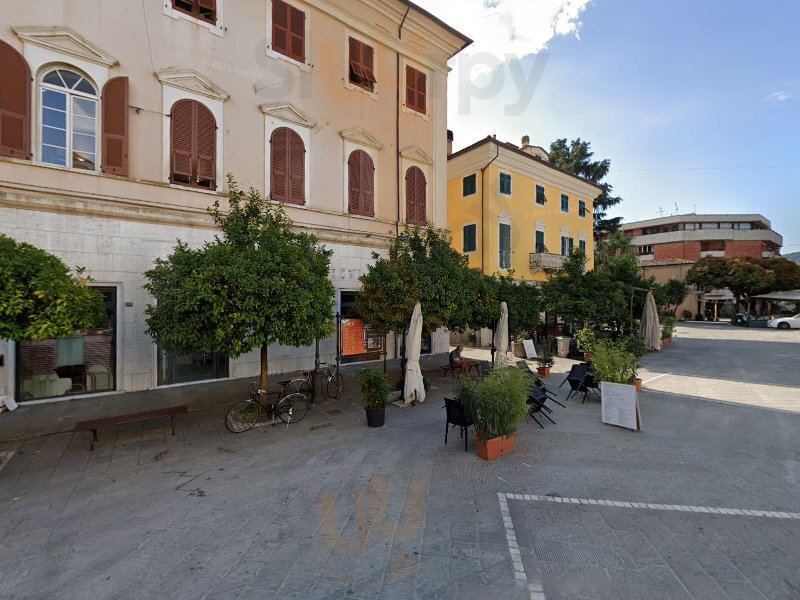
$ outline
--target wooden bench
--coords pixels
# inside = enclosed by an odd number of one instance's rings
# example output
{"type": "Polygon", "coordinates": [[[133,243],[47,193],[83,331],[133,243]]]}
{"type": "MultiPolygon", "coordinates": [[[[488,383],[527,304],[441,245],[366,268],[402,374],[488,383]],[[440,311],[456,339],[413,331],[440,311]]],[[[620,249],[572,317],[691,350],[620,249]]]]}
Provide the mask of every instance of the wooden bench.
{"type": "Polygon", "coordinates": [[[443,373],[443,377],[445,377],[449,374],[455,377],[456,371],[460,371],[460,368],[454,365],[449,364],[440,367],[440,369],[443,373]]]}
{"type": "Polygon", "coordinates": [[[183,414],[188,412],[188,407],[184,405],[161,409],[88,421],[80,422],[73,428],[73,432],[90,431],[90,451],[93,451],[94,444],[98,437],[98,430],[101,428],[110,427],[123,424],[160,419],[169,417],[172,435],[175,435],[174,420],[175,415],[183,414]]]}
{"type": "MultiPolygon", "coordinates": [[[[462,369],[458,366],[448,364],[440,367],[440,369],[443,373],[443,377],[445,377],[449,374],[455,377],[458,372],[459,374],[462,369]]],[[[481,361],[473,361],[467,360],[466,363],[467,371],[468,375],[474,368],[477,375],[480,376],[481,361]]]]}

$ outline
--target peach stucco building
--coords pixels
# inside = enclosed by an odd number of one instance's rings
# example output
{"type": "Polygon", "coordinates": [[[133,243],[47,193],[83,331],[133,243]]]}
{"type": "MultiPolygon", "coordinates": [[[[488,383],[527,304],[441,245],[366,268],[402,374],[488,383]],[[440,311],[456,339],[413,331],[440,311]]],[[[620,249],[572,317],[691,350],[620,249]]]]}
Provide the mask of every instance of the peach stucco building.
{"type": "MultiPolygon", "coordinates": [[[[233,173],[242,187],[254,186],[285,206],[296,225],[317,235],[333,252],[331,276],[337,290],[337,308],[346,315],[374,250],[380,252],[407,223],[429,221],[447,227],[447,61],[471,41],[407,0],[167,0],[143,3],[138,0],[7,0],[0,31],[0,233],[55,253],[69,265],[83,265],[105,294],[108,317],[102,328],[80,337],[31,345],[0,344],[6,365],[0,368],[0,393],[24,401],[105,392],[131,391],[202,380],[256,375],[258,358],[254,353],[235,361],[219,356],[176,357],[159,352],[145,332],[144,311],[148,302],[143,275],[156,258],[168,255],[178,238],[196,246],[212,238],[214,231],[205,208],[224,195],[226,174],[233,173]]],[[[288,371],[313,365],[313,349],[271,349],[272,371],[288,371]]],[[[333,339],[322,343],[323,361],[336,355],[333,339]]],[[[447,337],[433,341],[435,352],[446,349],[447,337]]]]}

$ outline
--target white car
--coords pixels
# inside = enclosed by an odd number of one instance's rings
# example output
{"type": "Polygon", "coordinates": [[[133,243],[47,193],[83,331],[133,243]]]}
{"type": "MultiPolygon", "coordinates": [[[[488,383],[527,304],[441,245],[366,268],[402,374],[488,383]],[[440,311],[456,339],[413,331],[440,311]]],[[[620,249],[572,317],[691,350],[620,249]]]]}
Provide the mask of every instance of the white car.
{"type": "Polygon", "coordinates": [[[771,328],[777,328],[785,330],[790,329],[800,329],[800,314],[790,317],[779,318],[769,321],[768,326],[771,328]]]}

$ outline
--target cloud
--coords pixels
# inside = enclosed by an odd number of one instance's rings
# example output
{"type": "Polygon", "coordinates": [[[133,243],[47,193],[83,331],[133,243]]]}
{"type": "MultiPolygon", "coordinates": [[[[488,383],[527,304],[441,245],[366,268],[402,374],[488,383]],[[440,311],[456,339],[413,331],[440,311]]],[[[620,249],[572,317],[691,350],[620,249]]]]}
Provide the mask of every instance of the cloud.
{"type": "Polygon", "coordinates": [[[577,35],[580,28],[580,16],[591,0],[416,0],[417,3],[476,41],[466,52],[471,53],[490,53],[505,61],[537,53],[546,48],[549,42],[557,36],[577,35]]]}
{"type": "Polygon", "coordinates": [[[782,102],[790,99],[794,96],[791,92],[783,90],[784,91],[777,91],[769,95],[766,99],[773,101],[782,102]]]}

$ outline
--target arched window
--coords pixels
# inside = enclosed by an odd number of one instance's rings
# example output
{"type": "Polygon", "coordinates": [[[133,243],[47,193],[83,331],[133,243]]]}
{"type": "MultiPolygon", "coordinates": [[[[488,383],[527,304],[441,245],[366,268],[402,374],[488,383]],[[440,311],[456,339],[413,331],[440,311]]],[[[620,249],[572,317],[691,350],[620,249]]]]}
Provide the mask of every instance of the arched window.
{"type": "Polygon", "coordinates": [[[7,43],[0,41],[0,117],[0,155],[18,158],[27,159],[31,157],[30,146],[30,138],[31,126],[30,122],[31,104],[31,78],[30,69],[23,56],[7,43]]]}
{"type": "Polygon", "coordinates": [[[407,170],[406,177],[406,200],[407,214],[406,219],[407,223],[412,224],[424,225],[426,222],[426,192],[427,184],[425,176],[422,170],[418,167],[412,167],[407,170]]]}
{"type": "Polygon", "coordinates": [[[97,170],[98,133],[98,95],[94,84],[81,74],[64,68],[58,68],[45,73],[40,83],[41,111],[40,149],[41,162],[86,170],[97,170]]]}
{"type": "Polygon", "coordinates": [[[302,139],[298,133],[287,127],[280,127],[273,131],[270,141],[271,198],[275,201],[292,204],[305,205],[305,154],[306,150],[302,139]]]}
{"type": "Polygon", "coordinates": [[[177,184],[216,190],[216,121],[211,111],[204,105],[194,100],[183,99],[176,102],[171,108],[171,181],[177,184]]]}
{"type": "Polygon", "coordinates": [[[348,212],[355,215],[374,216],[374,184],[375,170],[372,158],[364,150],[356,150],[350,154],[348,161],[348,212]]]}

